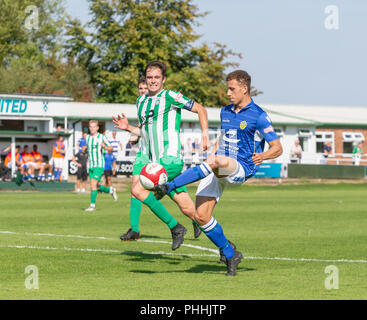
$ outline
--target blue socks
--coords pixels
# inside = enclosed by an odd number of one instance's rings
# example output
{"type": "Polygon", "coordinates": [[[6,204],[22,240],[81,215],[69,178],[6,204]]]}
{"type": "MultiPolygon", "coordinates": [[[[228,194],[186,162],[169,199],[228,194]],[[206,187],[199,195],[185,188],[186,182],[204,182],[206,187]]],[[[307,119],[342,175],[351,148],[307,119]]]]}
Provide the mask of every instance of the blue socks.
{"type": "Polygon", "coordinates": [[[195,182],[204,178],[207,176],[212,173],[212,169],[210,167],[207,163],[203,162],[201,165],[195,166],[188,169],[174,179],[170,182],[168,183],[169,187],[169,189],[167,193],[169,193],[173,190],[182,186],[195,182]]]}
{"type": "Polygon", "coordinates": [[[56,180],[60,180],[61,175],[62,171],[61,169],[55,169],[54,172],[54,179],[56,180]]]}
{"type": "Polygon", "coordinates": [[[234,255],[234,251],[224,234],[221,225],[212,217],[210,221],[205,225],[201,227],[208,238],[223,252],[224,256],[228,259],[232,258],[234,255]]]}

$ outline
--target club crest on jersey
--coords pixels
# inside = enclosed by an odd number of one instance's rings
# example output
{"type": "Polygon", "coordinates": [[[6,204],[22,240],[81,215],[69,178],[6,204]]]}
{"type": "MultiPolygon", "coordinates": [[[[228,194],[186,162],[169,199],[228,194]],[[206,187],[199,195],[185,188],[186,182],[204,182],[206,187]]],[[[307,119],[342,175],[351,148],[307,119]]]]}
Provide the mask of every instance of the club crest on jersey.
{"type": "Polygon", "coordinates": [[[242,130],[246,128],[247,124],[247,123],[245,120],[241,122],[240,125],[240,129],[242,130]]]}

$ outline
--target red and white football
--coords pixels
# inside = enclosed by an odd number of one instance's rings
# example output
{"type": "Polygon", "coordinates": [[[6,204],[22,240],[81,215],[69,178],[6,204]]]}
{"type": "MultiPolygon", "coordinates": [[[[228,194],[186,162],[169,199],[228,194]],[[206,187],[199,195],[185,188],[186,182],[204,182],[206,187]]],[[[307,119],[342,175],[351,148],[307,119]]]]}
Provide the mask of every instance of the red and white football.
{"type": "Polygon", "coordinates": [[[161,165],[157,163],[150,163],[146,165],[145,165],[141,171],[139,176],[140,180],[140,182],[144,188],[148,190],[152,190],[156,185],[166,183],[168,180],[168,175],[164,167],[161,165]]]}

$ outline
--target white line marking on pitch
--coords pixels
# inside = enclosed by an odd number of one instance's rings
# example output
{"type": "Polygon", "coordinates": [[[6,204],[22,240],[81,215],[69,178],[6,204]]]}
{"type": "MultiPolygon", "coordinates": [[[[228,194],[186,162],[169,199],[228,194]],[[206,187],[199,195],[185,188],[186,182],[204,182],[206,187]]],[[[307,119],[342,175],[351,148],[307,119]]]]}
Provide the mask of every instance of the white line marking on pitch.
{"type": "MultiPolygon", "coordinates": [[[[360,260],[342,259],[327,259],[305,258],[274,257],[261,257],[245,256],[244,258],[248,260],[271,260],[286,261],[309,262],[342,263],[367,263],[367,260],[359,259],[360,260]]],[[[45,247],[12,245],[4,246],[0,246],[0,248],[9,248],[32,249],[55,250],[62,250],[92,252],[118,253],[122,253],[125,251],[117,250],[98,249],[80,248],[66,248],[68,247],[60,248],[45,247]]],[[[131,253],[148,254],[156,255],[160,254],[183,256],[198,256],[215,257],[219,256],[217,249],[213,249],[187,244],[181,244],[184,246],[200,250],[212,252],[215,254],[185,254],[166,252],[162,251],[156,252],[142,252],[126,251],[131,253]]],[[[63,237],[72,238],[88,239],[111,240],[116,240],[115,238],[97,237],[93,236],[73,235],[66,235],[46,233],[25,233],[6,231],[0,231],[0,234],[17,234],[37,236],[63,237]]],[[[159,243],[166,244],[171,244],[171,242],[159,240],[138,240],[137,242],[159,243]]]]}
{"type": "Polygon", "coordinates": [[[165,251],[152,252],[126,251],[106,249],[79,248],[71,248],[65,247],[61,248],[49,247],[33,246],[11,245],[0,245],[0,248],[6,248],[27,249],[50,250],[56,251],[57,250],[73,251],[86,252],[91,252],[114,253],[119,253],[123,254],[124,253],[129,254],[127,253],[138,254],[163,255],[181,256],[200,257],[216,257],[219,255],[217,254],[203,254],[177,253],[163,252],[165,251]]]}
{"type": "MultiPolygon", "coordinates": [[[[90,239],[107,240],[111,240],[115,241],[118,240],[114,238],[98,237],[91,236],[75,235],[66,235],[47,233],[33,233],[23,232],[25,233],[6,231],[0,231],[0,234],[12,234],[36,236],[40,236],[61,237],[71,238],[86,239],[90,239]]],[[[218,250],[195,245],[187,244],[183,244],[180,246],[183,246],[199,250],[212,252],[218,255],[219,255],[218,250]]],[[[145,240],[141,239],[136,242],[158,243],[171,245],[171,242],[160,240],[151,240],[149,239],[145,240]]]]}

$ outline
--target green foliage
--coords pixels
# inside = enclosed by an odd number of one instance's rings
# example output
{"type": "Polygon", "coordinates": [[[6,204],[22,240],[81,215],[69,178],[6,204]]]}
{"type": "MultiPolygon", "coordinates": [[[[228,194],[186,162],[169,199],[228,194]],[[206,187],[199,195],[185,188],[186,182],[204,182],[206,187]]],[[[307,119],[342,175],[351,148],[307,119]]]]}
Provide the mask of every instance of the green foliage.
{"type": "Polygon", "coordinates": [[[136,88],[138,78],[143,74],[146,64],[153,60],[163,60],[168,66],[166,88],[180,91],[185,95],[208,107],[220,107],[227,103],[226,88],[224,79],[226,70],[237,65],[228,61],[234,57],[242,57],[220,44],[198,44],[199,36],[194,29],[198,21],[208,13],[201,13],[191,0],[89,0],[91,19],[85,26],[77,19],[71,19],[65,12],[64,1],[54,0],[0,0],[0,93],[63,93],[71,96],[78,101],[91,101],[96,99],[103,102],[126,103],[135,103],[137,92],[136,88]],[[37,24],[30,27],[26,24],[33,17],[30,5],[37,10],[37,24]]]}
{"type": "Polygon", "coordinates": [[[22,93],[67,94],[79,101],[92,101],[94,97],[94,90],[90,83],[88,75],[84,70],[71,59],[66,59],[64,54],[65,12],[62,1],[54,0],[21,0],[17,1],[9,0],[1,0],[0,5],[0,18],[2,22],[0,26],[0,92],[7,93],[22,93]]]}
{"type": "Polygon", "coordinates": [[[12,57],[23,57],[28,59],[36,57],[41,61],[44,56],[59,53],[62,46],[62,40],[63,28],[65,24],[64,18],[65,14],[63,7],[63,1],[53,0],[1,0],[0,5],[0,65],[7,65],[12,57]],[[31,26],[27,25],[27,21],[32,18],[32,12],[39,18],[36,24],[33,19],[31,26]],[[34,13],[31,6],[37,10],[34,13]]]}
{"type": "Polygon", "coordinates": [[[77,20],[69,20],[67,33],[70,38],[66,42],[66,50],[68,54],[82,64],[88,72],[97,90],[98,100],[106,102],[114,102],[135,103],[137,79],[142,75],[146,64],[153,60],[162,60],[168,65],[168,70],[166,88],[180,90],[184,94],[207,106],[218,107],[226,103],[224,75],[225,68],[236,64],[226,62],[227,58],[240,55],[234,53],[222,45],[216,43],[212,49],[207,44],[195,45],[200,36],[194,32],[194,28],[198,19],[203,17],[207,13],[200,13],[192,0],[162,0],[156,1],[138,0],[89,0],[91,13],[91,20],[87,26],[82,26],[77,20]],[[94,32],[87,32],[86,27],[94,32]]]}

